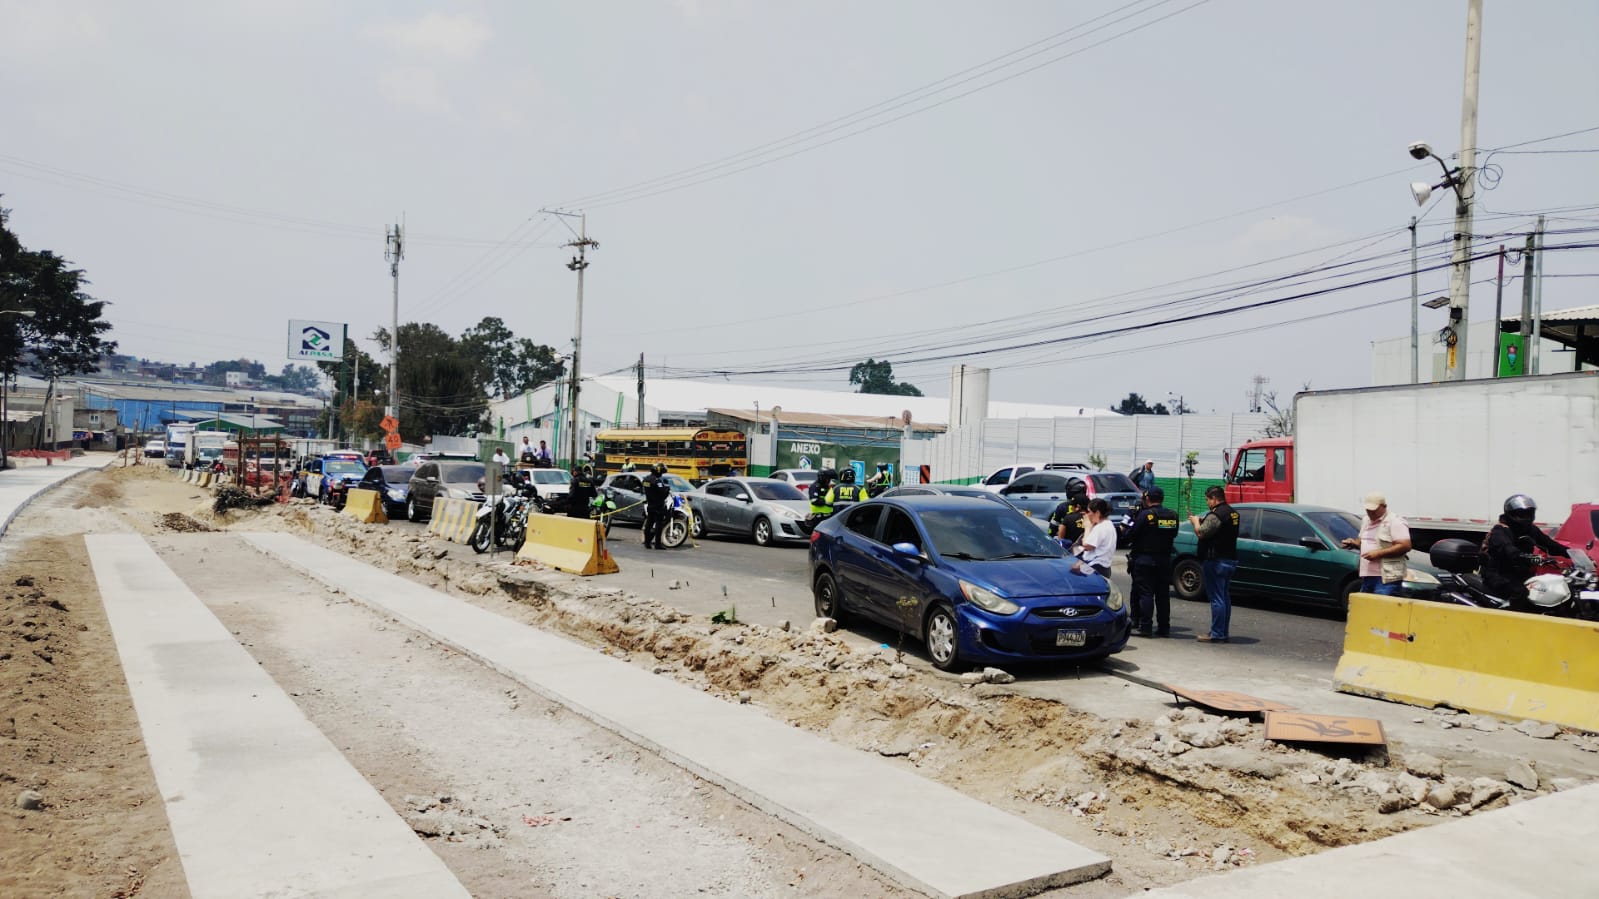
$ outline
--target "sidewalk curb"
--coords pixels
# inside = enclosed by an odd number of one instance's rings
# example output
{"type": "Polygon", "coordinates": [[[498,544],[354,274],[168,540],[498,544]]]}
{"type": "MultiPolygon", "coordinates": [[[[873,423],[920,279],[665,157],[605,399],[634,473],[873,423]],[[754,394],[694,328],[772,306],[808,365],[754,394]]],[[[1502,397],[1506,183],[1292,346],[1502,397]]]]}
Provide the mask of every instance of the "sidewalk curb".
{"type": "Polygon", "coordinates": [[[20,513],[43,494],[84,474],[94,471],[103,471],[105,467],[85,467],[65,477],[44,485],[25,498],[12,509],[3,522],[0,522],[0,539],[4,538],[11,524],[20,513]]]}

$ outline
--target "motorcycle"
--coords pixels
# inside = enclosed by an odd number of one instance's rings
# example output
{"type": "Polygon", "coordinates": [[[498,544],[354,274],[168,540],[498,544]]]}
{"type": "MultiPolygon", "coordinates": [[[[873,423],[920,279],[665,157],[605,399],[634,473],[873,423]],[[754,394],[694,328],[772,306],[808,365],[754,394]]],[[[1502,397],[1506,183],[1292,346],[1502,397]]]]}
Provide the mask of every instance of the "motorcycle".
{"type": "Polygon", "coordinates": [[[676,548],[684,543],[692,531],[692,518],[687,499],[680,494],[672,493],[667,500],[666,517],[658,540],[665,548],[676,548]]]}
{"type": "Polygon", "coordinates": [[[538,493],[531,481],[523,478],[513,487],[508,485],[502,489],[501,495],[483,503],[477,513],[475,528],[468,541],[475,552],[481,554],[487,552],[496,545],[514,551],[520,548],[526,536],[528,517],[538,500],[538,493]]]}
{"type": "MultiPolygon", "coordinates": [[[[1599,574],[1592,559],[1582,550],[1572,549],[1566,562],[1533,552],[1526,552],[1525,557],[1540,574],[1535,574],[1524,582],[1528,590],[1528,600],[1538,614],[1594,620],[1599,620],[1599,574]]],[[[1475,571],[1479,564],[1479,545],[1469,540],[1451,539],[1439,541],[1429,551],[1429,560],[1443,572],[1434,600],[1465,606],[1510,611],[1512,607],[1510,600],[1493,594],[1475,571]]]]}

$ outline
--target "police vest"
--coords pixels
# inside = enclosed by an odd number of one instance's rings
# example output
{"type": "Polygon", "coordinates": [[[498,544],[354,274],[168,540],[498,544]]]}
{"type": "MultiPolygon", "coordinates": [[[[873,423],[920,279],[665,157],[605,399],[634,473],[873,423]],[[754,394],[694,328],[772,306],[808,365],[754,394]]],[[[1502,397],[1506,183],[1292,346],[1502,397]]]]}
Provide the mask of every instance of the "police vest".
{"type": "Polygon", "coordinates": [[[1133,555],[1170,555],[1178,528],[1178,518],[1175,512],[1161,505],[1143,508],[1135,517],[1135,530],[1134,539],[1130,550],[1133,555]]]}
{"type": "Polygon", "coordinates": [[[1220,520],[1220,527],[1200,546],[1200,555],[1202,559],[1237,560],[1237,543],[1240,527],[1240,515],[1224,501],[1209,512],[1220,520]]]}

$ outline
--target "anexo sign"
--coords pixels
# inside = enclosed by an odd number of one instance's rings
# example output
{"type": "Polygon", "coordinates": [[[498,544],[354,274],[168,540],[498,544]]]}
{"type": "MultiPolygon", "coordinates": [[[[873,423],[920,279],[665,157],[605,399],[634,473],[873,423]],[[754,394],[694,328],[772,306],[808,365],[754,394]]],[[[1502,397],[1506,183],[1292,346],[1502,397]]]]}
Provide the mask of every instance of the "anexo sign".
{"type": "Polygon", "coordinates": [[[342,360],[347,325],[343,323],[303,320],[289,320],[287,356],[289,360],[333,361],[342,360]]]}

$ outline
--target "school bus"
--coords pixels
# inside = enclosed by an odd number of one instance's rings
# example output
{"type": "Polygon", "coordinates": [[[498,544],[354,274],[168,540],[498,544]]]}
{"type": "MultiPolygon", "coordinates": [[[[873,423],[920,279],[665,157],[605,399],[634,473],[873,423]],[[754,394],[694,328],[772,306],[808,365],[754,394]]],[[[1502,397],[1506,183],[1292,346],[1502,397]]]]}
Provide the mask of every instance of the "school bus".
{"type": "Polygon", "coordinates": [[[701,482],[712,478],[745,475],[748,469],[747,437],[740,431],[687,427],[605,429],[596,434],[595,470],[599,474],[619,472],[629,462],[641,471],[658,463],[666,465],[668,471],[695,482],[701,482]]]}

